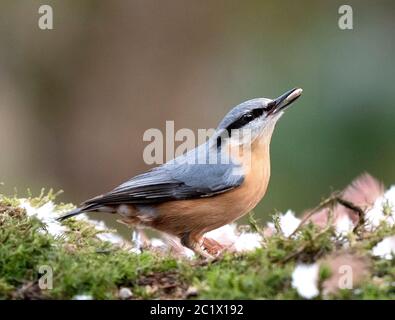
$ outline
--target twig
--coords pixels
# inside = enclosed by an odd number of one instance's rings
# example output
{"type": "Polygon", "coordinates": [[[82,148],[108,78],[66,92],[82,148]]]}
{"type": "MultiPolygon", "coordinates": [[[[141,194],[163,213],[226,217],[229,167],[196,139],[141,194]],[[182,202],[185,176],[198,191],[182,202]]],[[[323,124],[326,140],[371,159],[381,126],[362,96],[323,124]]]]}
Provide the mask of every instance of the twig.
{"type": "Polygon", "coordinates": [[[323,201],[315,208],[308,213],[302,220],[298,226],[291,234],[289,237],[290,238],[299,231],[302,226],[316,213],[321,209],[333,204],[336,203],[340,204],[349,209],[355,211],[358,215],[359,219],[357,225],[353,228],[353,233],[357,233],[361,227],[365,224],[365,213],[362,208],[357,206],[351,202],[340,197],[341,193],[334,193],[328,198],[323,201]]]}
{"type": "Polygon", "coordinates": [[[316,213],[321,209],[322,209],[332,204],[337,201],[338,197],[339,197],[339,193],[333,193],[330,197],[324,200],[316,207],[309,212],[301,221],[297,228],[290,234],[288,238],[290,238],[297,233],[304,224],[316,213]]]}
{"type": "MultiPolygon", "coordinates": [[[[299,255],[304,252],[307,247],[309,243],[304,243],[299,249],[285,257],[285,258],[281,260],[281,263],[285,263],[291,259],[299,255]]],[[[326,227],[314,236],[310,241],[310,243],[313,242],[328,231],[331,226],[331,223],[329,222],[326,227]]]]}
{"type": "Polygon", "coordinates": [[[357,233],[361,227],[365,224],[365,212],[359,207],[354,204],[353,203],[341,198],[337,198],[338,203],[339,203],[345,207],[356,212],[357,213],[359,218],[358,221],[357,225],[354,227],[353,232],[353,233],[357,233]]]}

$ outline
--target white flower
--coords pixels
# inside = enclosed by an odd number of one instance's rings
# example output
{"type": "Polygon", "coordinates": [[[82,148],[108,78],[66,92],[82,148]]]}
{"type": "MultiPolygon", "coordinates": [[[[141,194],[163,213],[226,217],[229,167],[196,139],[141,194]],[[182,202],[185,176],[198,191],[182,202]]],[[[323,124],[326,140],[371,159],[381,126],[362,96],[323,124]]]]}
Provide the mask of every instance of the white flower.
{"type": "Polygon", "coordinates": [[[292,285],[297,291],[300,296],[304,298],[309,299],[316,297],[319,293],[318,284],[319,270],[319,266],[316,262],[315,264],[309,264],[311,265],[303,264],[298,264],[295,269],[292,275],[292,285]]]}
{"type": "Polygon", "coordinates": [[[290,210],[288,210],[284,215],[280,217],[280,226],[283,233],[287,237],[291,235],[297,228],[300,225],[301,221],[299,218],[296,218],[294,212],[290,210]]]}
{"type": "Polygon", "coordinates": [[[106,232],[108,233],[99,233],[96,235],[100,240],[109,242],[113,244],[117,244],[121,245],[124,244],[124,239],[120,236],[111,232],[106,232]]]}
{"type": "Polygon", "coordinates": [[[215,240],[222,246],[234,249],[237,252],[241,252],[252,251],[257,248],[261,247],[261,243],[262,237],[258,233],[248,232],[238,232],[236,224],[229,224],[216,229],[211,231],[205,234],[204,237],[215,240]]]}
{"type": "Polygon", "coordinates": [[[241,233],[234,245],[235,250],[238,252],[252,251],[262,246],[262,237],[258,233],[246,232],[245,233],[241,233]]]}
{"type": "MultiPolygon", "coordinates": [[[[301,222],[300,218],[296,218],[294,213],[292,210],[288,210],[285,214],[281,214],[279,217],[279,222],[281,230],[284,235],[284,236],[288,237],[297,229],[301,222]]],[[[273,230],[275,230],[274,224],[270,222],[269,224],[268,222],[268,227],[273,230]]]]}
{"type": "Polygon", "coordinates": [[[160,239],[156,238],[152,238],[150,241],[151,246],[157,248],[161,248],[166,247],[166,244],[160,239]]]}
{"type": "Polygon", "coordinates": [[[384,195],[384,197],[394,205],[395,205],[395,185],[393,186],[391,186],[390,189],[388,189],[384,195]]]}
{"type": "MultiPolygon", "coordinates": [[[[124,239],[120,236],[112,232],[101,232],[96,235],[96,237],[103,241],[107,241],[113,244],[118,245],[122,245],[125,243],[124,239]]],[[[104,231],[108,230],[108,229],[104,222],[91,219],[84,213],[80,214],[75,217],[77,220],[84,221],[93,225],[97,231],[104,231]]]]}
{"type": "Polygon", "coordinates": [[[379,227],[380,222],[385,221],[392,226],[395,224],[395,186],[392,186],[384,195],[378,198],[375,202],[373,206],[366,214],[366,219],[371,228],[379,227]],[[389,213],[385,214],[384,209],[386,207],[390,209],[389,213]]]}
{"type": "Polygon", "coordinates": [[[64,233],[67,229],[66,227],[61,225],[56,219],[55,207],[54,202],[50,201],[41,206],[37,208],[32,206],[29,200],[25,199],[20,199],[20,207],[25,209],[27,215],[31,217],[35,217],[45,224],[47,232],[53,236],[57,237],[64,233]]]}
{"type": "MultiPolygon", "coordinates": [[[[46,225],[46,229],[48,233],[54,236],[59,236],[68,230],[66,226],[64,226],[55,218],[59,216],[59,212],[56,211],[56,207],[52,201],[50,201],[39,207],[33,207],[28,199],[20,199],[20,207],[26,210],[26,214],[31,217],[35,217],[46,225]]],[[[117,244],[122,245],[124,242],[123,238],[120,236],[111,232],[104,232],[102,233],[98,233],[97,236],[100,240],[105,241],[111,242],[113,244],[117,244]]],[[[103,221],[98,221],[91,219],[84,213],[82,213],[74,218],[78,220],[87,222],[94,226],[96,230],[101,231],[105,231],[108,229],[103,221]]]]}
{"type": "Polygon", "coordinates": [[[336,233],[339,235],[345,235],[352,231],[354,227],[354,224],[348,215],[342,215],[342,216],[337,219],[336,218],[335,225],[336,233]]]}
{"type": "Polygon", "coordinates": [[[215,240],[216,241],[220,244],[226,247],[229,247],[236,243],[238,239],[237,233],[236,226],[235,224],[228,224],[221,227],[208,232],[203,236],[207,238],[215,240]]]}
{"type": "Polygon", "coordinates": [[[395,236],[391,236],[385,238],[375,246],[372,250],[372,255],[377,256],[388,260],[392,259],[392,255],[395,255],[395,236]]]}

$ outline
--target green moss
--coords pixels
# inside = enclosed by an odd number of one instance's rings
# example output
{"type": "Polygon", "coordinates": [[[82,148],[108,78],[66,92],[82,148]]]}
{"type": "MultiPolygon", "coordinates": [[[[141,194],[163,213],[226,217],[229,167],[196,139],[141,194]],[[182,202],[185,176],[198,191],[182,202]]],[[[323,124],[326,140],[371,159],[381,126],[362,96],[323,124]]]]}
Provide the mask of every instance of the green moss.
{"type": "Polygon", "coordinates": [[[320,264],[319,275],[319,279],[320,283],[321,283],[327,279],[331,277],[332,273],[332,271],[330,267],[325,263],[324,262],[321,266],[320,264]]]}
{"type": "MultiPolygon", "coordinates": [[[[133,298],[139,299],[154,298],[188,298],[188,288],[192,286],[198,289],[198,294],[193,298],[224,299],[296,299],[300,298],[291,285],[292,273],[297,262],[313,262],[337,250],[344,239],[337,238],[332,227],[320,231],[313,224],[308,224],[301,228],[299,236],[290,238],[278,233],[264,240],[264,248],[245,254],[225,254],[218,260],[211,262],[179,259],[150,251],[136,254],[102,241],[96,237],[98,231],[88,223],[71,219],[65,222],[69,229],[63,237],[54,238],[46,232],[43,224],[38,220],[28,216],[17,206],[21,203],[17,198],[0,196],[0,299],[38,298],[55,299],[70,299],[79,294],[87,294],[99,299],[117,299],[120,287],[129,287],[133,292],[133,298]],[[45,290],[39,288],[39,279],[43,276],[39,272],[39,266],[51,266],[53,274],[53,288],[45,290]]],[[[395,299],[395,261],[370,258],[372,262],[371,277],[356,289],[339,291],[333,298],[360,299],[395,299]]],[[[371,248],[384,237],[395,232],[394,228],[384,225],[366,237],[348,235],[352,248],[369,257],[371,248]]],[[[56,194],[51,191],[47,194],[43,193],[37,198],[30,197],[30,202],[38,207],[54,199],[56,194]]],[[[331,276],[331,270],[323,264],[320,268],[319,278],[321,282],[331,276]]],[[[72,205],[62,204],[57,206],[57,210],[62,211],[72,207],[72,205]]],[[[251,216],[252,227],[259,232],[263,231],[251,216]]]]}
{"type": "Polygon", "coordinates": [[[116,298],[118,286],[126,284],[130,286],[135,285],[136,279],[145,274],[177,268],[177,262],[171,257],[160,257],[147,252],[137,255],[112,246],[108,243],[95,238],[97,231],[87,223],[74,221],[69,223],[72,227],[67,240],[63,238],[56,239],[42,231],[44,226],[39,220],[27,217],[22,210],[11,206],[9,201],[1,201],[0,206],[0,244],[0,298],[14,298],[12,289],[19,290],[31,283],[37,284],[40,277],[39,266],[50,266],[53,271],[53,289],[42,292],[43,297],[56,298],[71,298],[75,295],[83,293],[90,294],[97,298],[116,298]]]}

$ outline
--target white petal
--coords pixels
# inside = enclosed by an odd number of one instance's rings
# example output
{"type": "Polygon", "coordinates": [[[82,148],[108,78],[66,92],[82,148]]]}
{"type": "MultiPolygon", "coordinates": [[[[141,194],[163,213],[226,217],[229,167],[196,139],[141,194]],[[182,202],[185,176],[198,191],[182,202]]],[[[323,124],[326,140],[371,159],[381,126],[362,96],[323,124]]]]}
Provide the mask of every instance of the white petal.
{"type": "Polygon", "coordinates": [[[159,247],[166,247],[166,244],[160,239],[156,238],[152,238],[150,241],[151,246],[154,247],[158,248],[159,247]]]}
{"type": "Polygon", "coordinates": [[[56,221],[51,221],[53,222],[45,222],[46,224],[46,229],[49,234],[56,237],[62,235],[65,231],[66,233],[67,229],[66,227],[61,225],[60,223],[56,221]]]}
{"type": "Polygon", "coordinates": [[[294,212],[290,210],[288,210],[285,214],[280,216],[280,226],[283,233],[286,237],[290,236],[297,228],[300,225],[301,221],[299,218],[296,218],[294,212]]]}
{"type": "Polygon", "coordinates": [[[217,229],[210,231],[203,236],[216,241],[222,245],[226,246],[230,246],[234,244],[238,239],[236,228],[236,224],[229,224],[221,227],[217,229]]]}
{"type": "Polygon", "coordinates": [[[366,219],[369,224],[370,229],[380,226],[379,225],[382,221],[386,221],[389,225],[393,226],[395,223],[395,186],[393,186],[388,190],[387,190],[383,196],[378,198],[375,202],[373,206],[366,214],[366,219]],[[391,210],[389,215],[384,215],[384,207],[388,205],[391,210]]]}
{"type": "Polygon", "coordinates": [[[393,186],[391,186],[390,189],[389,189],[385,192],[384,197],[393,205],[395,205],[395,185],[393,186]]]}
{"type": "Polygon", "coordinates": [[[354,227],[354,225],[352,221],[349,217],[348,215],[344,215],[335,220],[335,227],[337,234],[341,235],[345,235],[352,231],[354,227]]]}
{"type": "Polygon", "coordinates": [[[55,220],[56,215],[55,212],[55,206],[53,202],[51,201],[49,201],[42,206],[36,209],[36,213],[37,217],[38,218],[43,221],[46,220],[55,220]]]}
{"type": "Polygon", "coordinates": [[[37,216],[37,208],[32,206],[29,200],[27,199],[20,199],[20,202],[19,206],[24,209],[25,209],[27,216],[37,216]]]}
{"type": "Polygon", "coordinates": [[[319,269],[319,265],[316,263],[309,265],[305,264],[301,264],[297,265],[292,275],[292,285],[297,291],[299,295],[307,299],[310,299],[315,297],[319,294],[318,283],[319,269]]]}
{"type": "Polygon", "coordinates": [[[372,254],[379,257],[390,260],[391,258],[392,260],[392,255],[395,254],[395,236],[390,236],[392,237],[387,237],[385,238],[375,246],[372,250],[372,254]]]}
{"type": "Polygon", "coordinates": [[[100,240],[109,242],[113,244],[122,245],[125,243],[124,239],[120,236],[111,232],[107,232],[105,233],[99,233],[96,235],[100,240]]]}
{"type": "Polygon", "coordinates": [[[59,236],[64,233],[67,229],[66,227],[61,225],[55,218],[56,216],[54,202],[50,201],[41,206],[37,208],[32,206],[28,199],[20,199],[20,207],[26,210],[26,214],[31,217],[34,216],[46,225],[47,232],[53,236],[59,236]]]}
{"type": "Polygon", "coordinates": [[[234,245],[235,250],[238,252],[252,251],[262,246],[261,245],[262,238],[258,233],[246,232],[245,233],[241,233],[234,245]]]}

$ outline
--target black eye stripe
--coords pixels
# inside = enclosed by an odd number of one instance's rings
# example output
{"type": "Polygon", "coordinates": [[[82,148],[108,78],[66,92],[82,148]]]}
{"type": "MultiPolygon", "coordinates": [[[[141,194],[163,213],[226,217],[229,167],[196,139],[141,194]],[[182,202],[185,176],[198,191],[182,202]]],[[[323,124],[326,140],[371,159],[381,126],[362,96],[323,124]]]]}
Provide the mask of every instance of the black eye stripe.
{"type": "Polygon", "coordinates": [[[234,122],[227,127],[226,130],[228,131],[229,137],[232,129],[239,129],[241,128],[250,122],[261,116],[263,114],[264,110],[263,108],[256,108],[258,109],[254,109],[247,113],[242,116],[234,122]]]}
{"type": "Polygon", "coordinates": [[[253,116],[254,114],[254,118],[256,118],[262,116],[262,115],[264,111],[264,109],[262,108],[258,108],[260,109],[256,109],[252,110],[253,116]]]}

